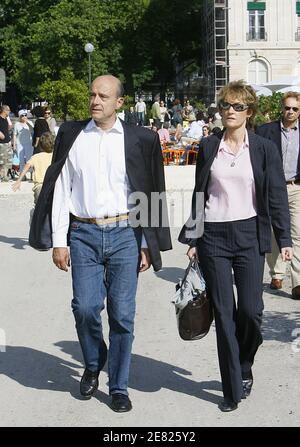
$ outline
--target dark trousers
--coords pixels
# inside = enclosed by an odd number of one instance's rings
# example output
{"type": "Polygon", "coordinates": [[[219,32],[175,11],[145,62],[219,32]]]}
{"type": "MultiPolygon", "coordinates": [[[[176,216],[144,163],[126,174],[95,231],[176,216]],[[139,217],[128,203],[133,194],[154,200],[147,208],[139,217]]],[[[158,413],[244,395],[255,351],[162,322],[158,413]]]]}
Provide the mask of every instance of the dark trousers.
{"type": "Polygon", "coordinates": [[[217,340],[218,354],[224,397],[238,403],[242,395],[242,378],[249,377],[255,354],[262,341],[262,337],[260,329],[263,309],[262,290],[264,263],[264,254],[260,253],[257,232],[257,223],[255,217],[249,219],[229,222],[205,223],[203,235],[199,242],[198,249],[199,261],[213,302],[217,340]],[[237,289],[237,299],[235,300],[233,288],[233,279],[237,289]]]}

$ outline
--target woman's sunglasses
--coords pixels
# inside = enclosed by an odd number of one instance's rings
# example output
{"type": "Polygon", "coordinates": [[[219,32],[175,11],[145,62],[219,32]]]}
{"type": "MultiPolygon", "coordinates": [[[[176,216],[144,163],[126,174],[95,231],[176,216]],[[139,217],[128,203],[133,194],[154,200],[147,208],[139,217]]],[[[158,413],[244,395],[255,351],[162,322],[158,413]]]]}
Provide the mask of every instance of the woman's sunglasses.
{"type": "Polygon", "coordinates": [[[221,101],[219,104],[220,109],[225,110],[229,110],[231,106],[235,111],[240,112],[244,111],[248,109],[248,105],[239,103],[234,103],[234,104],[226,102],[221,101]]]}

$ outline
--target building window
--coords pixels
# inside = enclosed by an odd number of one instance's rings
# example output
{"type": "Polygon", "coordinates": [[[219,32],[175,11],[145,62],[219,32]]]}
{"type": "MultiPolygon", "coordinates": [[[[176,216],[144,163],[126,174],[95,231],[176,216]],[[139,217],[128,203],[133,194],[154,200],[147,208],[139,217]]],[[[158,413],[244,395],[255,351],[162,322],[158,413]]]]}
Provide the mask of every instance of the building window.
{"type": "Polygon", "coordinates": [[[248,71],[248,82],[251,84],[263,84],[268,82],[268,69],[267,64],[263,61],[259,59],[256,59],[249,62],[248,71]]]}
{"type": "Polygon", "coordinates": [[[295,39],[296,41],[300,41],[300,1],[297,1],[296,4],[297,23],[297,27],[295,35],[295,39]]]}
{"type": "Polygon", "coordinates": [[[265,2],[259,2],[261,3],[253,2],[248,2],[247,6],[249,18],[249,31],[247,34],[247,41],[267,40],[267,35],[265,29],[265,2]]]}

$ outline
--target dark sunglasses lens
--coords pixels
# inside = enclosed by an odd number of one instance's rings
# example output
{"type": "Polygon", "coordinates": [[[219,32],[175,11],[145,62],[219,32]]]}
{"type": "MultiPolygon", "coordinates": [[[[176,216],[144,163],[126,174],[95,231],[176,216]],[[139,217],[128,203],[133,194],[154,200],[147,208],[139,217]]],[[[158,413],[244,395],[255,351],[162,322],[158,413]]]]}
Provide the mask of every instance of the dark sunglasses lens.
{"type": "Polygon", "coordinates": [[[299,108],[295,107],[290,107],[286,106],[285,109],[287,111],[293,110],[294,112],[298,112],[299,110],[299,108]]]}
{"type": "Polygon", "coordinates": [[[227,102],[221,102],[220,104],[220,108],[224,110],[228,110],[230,108],[231,104],[227,102]]]}

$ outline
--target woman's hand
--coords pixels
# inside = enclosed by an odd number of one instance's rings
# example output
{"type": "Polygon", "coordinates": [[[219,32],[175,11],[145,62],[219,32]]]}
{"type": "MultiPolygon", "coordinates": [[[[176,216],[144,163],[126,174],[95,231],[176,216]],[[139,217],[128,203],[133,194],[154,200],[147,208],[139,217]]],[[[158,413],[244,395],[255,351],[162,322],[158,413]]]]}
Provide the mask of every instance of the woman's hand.
{"type": "Polygon", "coordinates": [[[290,261],[292,259],[293,255],[293,249],[290,247],[285,247],[281,249],[281,254],[283,262],[284,261],[290,261]]]}
{"type": "Polygon", "coordinates": [[[188,255],[189,259],[196,258],[198,261],[198,256],[196,247],[190,247],[187,252],[187,257],[188,255]]]}

